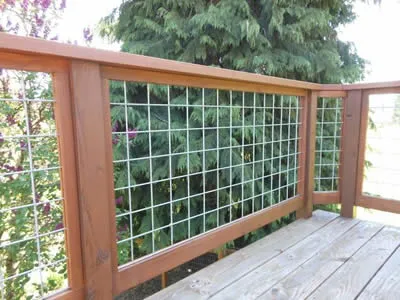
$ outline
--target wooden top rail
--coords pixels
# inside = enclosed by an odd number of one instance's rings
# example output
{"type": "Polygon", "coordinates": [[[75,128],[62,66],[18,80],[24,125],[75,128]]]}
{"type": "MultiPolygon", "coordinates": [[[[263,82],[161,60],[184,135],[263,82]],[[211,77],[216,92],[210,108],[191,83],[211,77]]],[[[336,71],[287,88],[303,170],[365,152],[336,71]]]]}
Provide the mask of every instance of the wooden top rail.
{"type": "Polygon", "coordinates": [[[176,61],[145,56],[126,53],[102,50],[45,40],[11,35],[4,33],[0,33],[0,51],[15,53],[48,56],[55,58],[62,58],[83,60],[100,63],[102,66],[119,67],[131,69],[139,69],[160,72],[173,73],[182,75],[220,79],[251,83],[306,89],[312,89],[316,90],[320,89],[320,84],[299,81],[243,72],[176,61]]]}
{"type": "MultiPolygon", "coordinates": [[[[392,88],[400,87],[400,81],[373,83],[349,84],[321,84],[287,79],[270,76],[218,68],[145,56],[126,53],[102,50],[40,39],[11,35],[4,33],[0,33],[0,52],[11,53],[15,55],[20,54],[27,54],[37,56],[39,61],[33,62],[29,61],[29,68],[37,66],[43,67],[43,60],[45,56],[48,59],[58,59],[59,64],[65,63],[65,59],[73,59],[99,63],[103,66],[110,67],[121,67],[127,69],[134,69],[189,76],[202,77],[246,83],[261,84],[270,86],[291,88],[304,90],[327,91],[344,91],[356,89],[369,89],[392,88]]],[[[53,64],[51,68],[56,68],[53,64]]],[[[21,56],[17,59],[23,59],[21,56]]]]}

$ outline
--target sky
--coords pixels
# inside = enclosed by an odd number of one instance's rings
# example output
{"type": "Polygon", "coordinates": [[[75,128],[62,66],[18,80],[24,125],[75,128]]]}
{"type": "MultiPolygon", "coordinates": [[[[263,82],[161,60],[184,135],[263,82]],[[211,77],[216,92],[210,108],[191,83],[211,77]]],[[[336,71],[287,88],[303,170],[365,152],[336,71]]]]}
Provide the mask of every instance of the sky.
{"type": "MultiPolygon", "coordinates": [[[[355,3],[355,11],[358,17],[353,23],[346,26],[340,30],[339,36],[342,40],[349,41],[354,43],[360,56],[368,60],[367,73],[364,82],[400,80],[400,61],[398,53],[400,52],[400,39],[399,35],[400,23],[400,0],[382,0],[381,5],[366,4],[360,1],[355,3]]],[[[121,0],[68,0],[66,10],[63,18],[60,24],[60,37],[64,40],[76,40],[80,43],[84,44],[82,40],[82,29],[87,26],[94,27],[102,17],[107,15],[123,1],[121,0]]],[[[95,36],[92,47],[118,51],[120,46],[117,44],[110,45],[107,41],[103,41],[100,37],[95,36]]]]}

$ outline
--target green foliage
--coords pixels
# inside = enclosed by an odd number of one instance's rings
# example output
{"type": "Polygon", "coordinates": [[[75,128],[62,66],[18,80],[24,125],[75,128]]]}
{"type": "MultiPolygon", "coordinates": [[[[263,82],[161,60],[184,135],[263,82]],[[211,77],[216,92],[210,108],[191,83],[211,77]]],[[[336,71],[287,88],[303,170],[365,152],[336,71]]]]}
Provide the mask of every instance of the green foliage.
{"type": "MultiPolygon", "coordinates": [[[[192,88],[171,87],[169,95],[172,106],[168,112],[168,90],[165,86],[149,85],[149,91],[146,85],[138,83],[126,83],[127,106],[121,105],[125,94],[123,82],[111,82],[111,123],[113,128],[114,180],[116,195],[119,248],[119,260],[121,264],[131,260],[131,249],[137,258],[170,245],[171,239],[175,243],[230,222],[295,195],[297,176],[296,171],[295,138],[298,128],[296,124],[298,101],[296,97],[266,95],[264,108],[264,94],[232,92],[232,100],[228,91],[218,91],[219,106],[217,110],[217,90],[204,89],[204,109],[202,89],[192,88]],[[132,243],[124,240],[131,236],[139,236],[132,243]],[[152,148],[150,153],[148,128],[152,130],[150,138],[152,148]],[[137,132],[131,137],[125,133],[133,130],[137,132]],[[129,211],[142,210],[133,214],[130,220],[129,211]],[[221,190],[217,193],[217,176],[221,190]],[[170,184],[170,164],[173,179],[170,184]],[[140,185],[129,190],[128,185],[140,185]],[[232,164],[232,191],[230,168],[232,164]],[[171,139],[171,149],[169,149],[169,135],[171,139]],[[234,125],[231,136],[230,124],[234,125]],[[255,178],[264,178],[253,181],[253,172],[255,178]],[[120,161],[130,158],[131,162],[120,161]],[[274,115],[276,124],[272,126],[274,115]],[[205,203],[202,195],[205,190],[205,203]],[[248,199],[242,204],[241,199],[248,199]],[[151,105],[145,105],[149,100],[151,105]],[[264,204],[262,195],[264,189],[264,204]],[[223,207],[217,212],[217,207],[223,207]],[[171,219],[174,225],[170,227],[171,219]],[[263,168],[263,154],[265,159],[263,168]],[[154,230],[154,235],[149,231],[154,230]]],[[[261,231],[247,236],[246,241],[262,235],[261,231]]],[[[262,232],[268,232],[272,229],[267,226],[262,232]]]]}
{"type": "Polygon", "coordinates": [[[0,179],[0,272],[1,278],[7,279],[2,287],[5,299],[14,299],[35,298],[41,296],[40,277],[37,267],[42,267],[43,291],[44,295],[64,285],[67,276],[66,264],[62,263],[52,266],[45,267],[54,262],[65,259],[64,232],[59,230],[63,228],[63,204],[61,198],[59,169],[47,170],[58,166],[57,137],[42,137],[55,133],[55,126],[52,103],[48,102],[30,101],[26,102],[15,99],[52,99],[52,94],[48,75],[36,73],[16,72],[8,71],[3,73],[1,82],[0,103],[0,131],[3,137],[0,143],[0,171],[2,175],[0,179]],[[28,140],[27,135],[31,136],[28,140]]]}
{"type": "Polygon", "coordinates": [[[259,1],[247,0],[222,0],[218,1],[196,0],[181,1],[177,0],[148,0],[144,1],[126,1],[110,15],[104,18],[100,24],[101,34],[122,42],[122,51],[214,66],[288,78],[326,83],[351,82],[362,79],[365,61],[357,55],[353,45],[339,40],[337,36],[338,28],[353,21],[355,17],[352,6],[354,1],[332,0],[317,1],[263,0],[259,1]]]}
{"type": "MultiPolygon", "coordinates": [[[[354,82],[363,78],[365,61],[357,55],[353,45],[339,40],[337,36],[338,29],[354,20],[353,5],[354,1],[334,0],[315,1],[263,0],[259,1],[247,0],[227,0],[213,1],[148,0],[144,1],[126,1],[110,15],[104,18],[100,24],[100,31],[103,36],[122,42],[122,51],[194,63],[294,79],[324,83],[354,82]]],[[[202,157],[198,155],[191,155],[188,167],[185,158],[172,159],[175,174],[184,173],[187,167],[192,172],[202,171],[202,157]]],[[[147,128],[147,114],[138,107],[136,112],[131,112],[129,125],[138,128],[147,128]]],[[[168,166],[166,162],[155,166],[153,177],[166,179],[168,166]]],[[[173,133],[174,151],[184,150],[184,135],[173,133]]],[[[198,124],[202,117],[200,109],[192,109],[190,113],[190,126],[198,124]]],[[[201,150],[200,132],[191,134],[190,147],[201,150]]],[[[146,97],[145,92],[131,86],[128,90],[128,99],[140,95],[145,102],[146,97]]],[[[133,172],[133,180],[137,181],[136,176],[148,176],[145,166],[138,165],[133,172]]],[[[162,123],[150,125],[158,128],[165,125],[166,117],[162,112],[153,111],[151,115],[152,119],[157,115],[162,123]]],[[[338,152],[328,152],[323,154],[323,161],[339,161],[338,152]]],[[[161,135],[153,140],[156,148],[167,145],[167,135],[161,135]]],[[[232,137],[232,146],[241,144],[241,134],[235,130],[232,137]]],[[[112,84],[112,92],[114,99],[122,99],[121,89],[112,84]]],[[[215,111],[205,111],[205,119],[211,123],[216,121],[215,111]]],[[[116,182],[126,182],[126,170],[116,174],[116,182]]],[[[172,117],[173,122],[172,127],[185,121],[178,113],[172,117]]],[[[329,140],[322,146],[339,149],[340,143],[329,140]]],[[[322,134],[330,136],[335,129],[331,126],[324,126],[322,134]]],[[[332,109],[325,113],[326,120],[335,120],[336,115],[332,109]]],[[[241,196],[222,193],[227,200],[237,201],[241,196]]],[[[215,164],[215,157],[206,157],[206,169],[215,164]]],[[[184,97],[172,96],[172,103],[184,104],[184,97]]],[[[240,109],[233,108],[233,120],[240,119],[240,109]]],[[[321,190],[328,190],[332,188],[331,182],[322,182],[321,190]]],[[[198,178],[193,189],[202,190],[202,178],[198,178]]],[[[332,169],[322,168],[322,176],[332,175],[332,169]]],[[[242,172],[234,170],[233,175],[236,181],[242,177],[242,172]]],[[[234,164],[241,159],[241,153],[233,153],[234,164]]],[[[162,87],[154,88],[154,94],[162,97],[162,87]]],[[[192,219],[197,224],[192,228],[203,227],[202,220],[192,219]]],[[[222,162],[229,156],[222,149],[220,155],[222,162]]],[[[112,107],[114,123],[120,113],[112,107]]],[[[124,141],[120,141],[116,148],[125,149],[124,141]]],[[[142,142],[138,138],[133,154],[142,142]]],[[[223,185],[227,174],[222,173],[220,174],[223,185]]],[[[269,114],[265,123],[270,122],[273,114],[269,114]]],[[[276,161],[273,165],[275,170],[281,162],[276,161]]],[[[279,115],[275,115],[275,123],[279,123],[279,115]]],[[[249,132],[245,132],[245,139],[250,137],[249,132]]],[[[190,101],[200,101],[198,96],[190,101]]],[[[211,135],[206,137],[212,140],[216,137],[211,135]]],[[[140,195],[149,199],[148,193],[140,195]]],[[[267,132],[267,138],[271,137],[272,132],[267,132]]],[[[221,111],[222,120],[227,117],[221,111]]],[[[186,213],[187,208],[183,207],[182,214],[186,213]]],[[[161,193],[167,191],[160,189],[157,193],[161,193]]],[[[211,180],[203,184],[213,184],[211,180]]],[[[276,195],[272,195],[271,200],[276,199],[276,195]]],[[[116,157],[121,154],[114,151],[116,157]]],[[[252,240],[250,235],[245,239],[252,240]]],[[[267,161],[268,168],[272,165],[267,161]]],[[[258,114],[255,119],[260,120],[258,114]]],[[[289,182],[295,178],[288,178],[289,182]]],[[[179,192],[182,188],[177,186],[179,192]]]]}

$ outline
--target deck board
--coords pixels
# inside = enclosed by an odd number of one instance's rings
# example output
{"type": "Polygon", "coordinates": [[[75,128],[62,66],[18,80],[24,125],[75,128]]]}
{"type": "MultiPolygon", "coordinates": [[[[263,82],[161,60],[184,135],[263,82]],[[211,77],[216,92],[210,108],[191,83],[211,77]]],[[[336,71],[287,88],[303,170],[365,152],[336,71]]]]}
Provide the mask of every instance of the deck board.
{"type": "Polygon", "coordinates": [[[355,254],[336,272],[317,289],[308,299],[354,299],[363,289],[388,258],[398,246],[400,242],[400,230],[395,228],[385,227],[355,254]]]}
{"type": "Polygon", "coordinates": [[[363,291],[360,295],[358,299],[361,300],[373,299],[390,300],[396,300],[400,299],[400,248],[397,248],[396,252],[390,257],[382,268],[376,275],[369,284],[363,291]]]}
{"type": "Polygon", "coordinates": [[[260,299],[270,299],[274,298],[285,299],[304,299],[309,295],[348,260],[356,252],[377,233],[384,227],[377,224],[365,222],[360,222],[350,230],[336,240],[319,253],[297,269],[284,279],[274,286],[265,294],[260,297],[260,299]]]}
{"type": "Polygon", "coordinates": [[[148,299],[205,299],[232,283],[236,281],[255,268],[278,255],[287,249],[328,224],[339,217],[335,214],[322,211],[315,212],[313,218],[305,220],[301,219],[244,248],[192,275],[159,292],[148,299]]]}
{"type": "Polygon", "coordinates": [[[400,299],[400,228],[388,227],[375,223],[339,217],[335,214],[317,210],[309,220],[301,219],[246,247],[200,271],[155,294],[147,299],[299,299],[354,299],[358,296],[362,299],[400,299]]]}
{"type": "Polygon", "coordinates": [[[295,245],[270,261],[262,265],[250,273],[236,281],[234,285],[230,285],[209,299],[255,299],[263,294],[270,288],[325,247],[345,232],[346,232],[360,221],[353,219],[337,218],[326,226],[295,245]]]}

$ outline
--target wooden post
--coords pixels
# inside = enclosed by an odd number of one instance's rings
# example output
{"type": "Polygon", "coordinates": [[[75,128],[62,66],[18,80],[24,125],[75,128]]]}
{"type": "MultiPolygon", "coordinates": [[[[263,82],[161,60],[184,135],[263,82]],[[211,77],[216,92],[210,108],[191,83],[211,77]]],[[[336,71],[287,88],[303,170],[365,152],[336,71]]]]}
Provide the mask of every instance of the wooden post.
{"type": "Polygon", "coordinates": [[[71,61],[71,85],[74,113],[74,121],[76,145],[79,200],[79,214],[81,226],[81,232],[84,282],[86,299],[112,299],[113,293],[113,282],[112,243],[116,240],[112,238],[111,210],[114,204],[113,199],[110,199],[112,184],[108,159],[110,155],[107,151],[107,139],[105,128],[107,111],[105,112],[103,88],[99,64],[80,61],[71,61]]]}
{"type": "Polygon", "coordinates": [[[300,148],[299,167],[300,165],[299,175],[302,183],[299,186],[299,192],[303,197],[304,203],[304,207],[296,211],[296,218],[307,218],[312,216],[313,205],[313,201],[312,197],[314,188],[314,171],[315,155],[316,133],[317,107],[317,92],[312,92],[310,91],[307,97],[302,98],[303,106],[302,105],[301,120],[302,124],[300,130],[301,141],[300,142],[300,148]]]}
{"type": "Polygon", "coordinates": [[[166,288],[168,285],[168,274],[167,272],[163,272],[161,275],[161,285],[162,289],[166,288]]]}
{"type": "Polygon", "coordinates": [[[359,148],[362,107],[362,90],[353,90],[348,92],[347,96],[344,100],[344,110],[342,144],[341,169],[340,188],[341,210],[341,216],[350,218],[354,217],[354,210],[357,191],[357,175],[359,174],[358,169],[359,148]]]}
{"type": "Polygon", "coordinates": [[[68,69],[54,72],[52,80],[53,84],[55,103],[55,113],[58,137],[58,142],[61,170],[61,185],[63,197],[64,213],[64,223],[66,227],[66,243],[68,262],[68,277],[69,287],[73,293],[73,299],[83,299],[82,291],[83,287],[82,260],[80,230],[80,223],[78,218],[79,212],[78,192],[77,188],[75,146],[73,124],[73,118],[68,69]]]}

